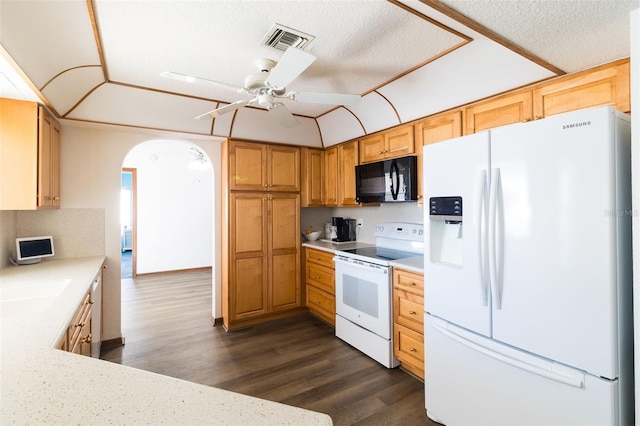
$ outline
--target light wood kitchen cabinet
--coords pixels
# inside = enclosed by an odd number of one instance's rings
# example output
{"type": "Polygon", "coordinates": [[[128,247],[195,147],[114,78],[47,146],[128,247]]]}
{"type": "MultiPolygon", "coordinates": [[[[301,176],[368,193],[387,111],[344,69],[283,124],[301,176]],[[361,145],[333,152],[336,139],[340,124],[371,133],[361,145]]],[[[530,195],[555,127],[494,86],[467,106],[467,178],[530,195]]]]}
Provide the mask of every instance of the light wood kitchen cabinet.
{"type": "Polygon", "coordinates": [[[462,136],[462,110],[457,110],[433,116],[416,123],[415,128],[415,136],[417,156],[418,174],[418,203],[423,204],[423,169],[423,157],[422,148],[427,145],[457,137],[462,136]]]}
{"type": "Polygon", "coordinates": [[[258,192],[232,192],[229,196],[229,255],[227,271],[223,271],[223,319],[225,327],[229,330],[276,317],[279,313],[302,308],[300,288],[300,198],[299,194],[258,192]]]}
{"type": "Polygon", "coordinates": [[[357,206],[361,205],[356,200],[355,167],[359,164],[358,155],[358,144],[356,141],[338,145],[338,198],[340,206],[357,206]]]}
{"type": "Polygon", "coordinates": [[[61,347],[65,351],[87,356],[92,356],[92,344],[92,306],[94,302],[91,298],[90,291],[83,299],[75,313],[66,331],[61,347]]]}
{"type": "Polygon", "coordinates": [[[305,250],[305,274],[306,296],[306,305],[311,313],[335,327],[335,279],[334,270],[333,253],[327,252],[306,247],[305,250]]]}
{"type": "Polygon", "coordinates": [[[300,192],[300,148],[282,145],[276,145],[239,141],[230,141],[228,161],[229,161],[229,190],[289,192],[300,192]]]}
{"type": "Polygon", "coordinates": [[[424,278],[423,274],[416,273],[398,268],[393,268],[394,332],[394,354],[400,361],[402,367],[424,380],[425,375],[424,368],[424,278]]]}
{"type": "Polygon", "coordinates": [[[414,129],[413,125],[398,127],[386,132],[377,134],[364,138],[359,141],[359,149],[360,153],[359,160],[360,164],[371,162],[380,161],[385,159],[396,158],[412,154],[415,152],[414,129]]]}
{"type": "Polygon", "coordinates": [[[353,141],[328,148],[325,152],[324,181],[324,194],[323,201],[325,206],[361,206],[356,200],[355,167],[359,164],[358,157],[358,141],[353,141]]]}
{"type": "Polygon", "coordinates": [[[465,108],[465,121],[464,134],[470,134],[496,127],[514,123],[529,121],[533,119],[533,111],[532,90],[525,90],[516,92],[479,102],[465,108]]]}
{"type": "Polygon", "coordinates": [[[301,207],[323,206],[324,169],[324,150],[320,149],[308,148],[303,147],[301,150],[301,207]]]}
{"type": "Polygon", "coordinates": [[[52,208],[60,208],[60,125],[44,107],[34,102],[0,98],[0,183],[0,210],[22,210],[52,208]]]}
{"type": "Polygon", "coordinates": [[[618,61],[568,76],[561,77],[545,83],[533,91],[533,102],[534,118],[540,118],[571,111],[592,107],[611,105],[622,112],[630,112],[630,91],[629,58],[618,61]]]}
{"type": "Polygon", "coordinates": [[[338,168],[339,164],[338,153],[338,146],[334,146],[325,150],[325,160],[324,173],[323,204],[326,206],[338,206],[339,197],[338,190],[338,168]]]}

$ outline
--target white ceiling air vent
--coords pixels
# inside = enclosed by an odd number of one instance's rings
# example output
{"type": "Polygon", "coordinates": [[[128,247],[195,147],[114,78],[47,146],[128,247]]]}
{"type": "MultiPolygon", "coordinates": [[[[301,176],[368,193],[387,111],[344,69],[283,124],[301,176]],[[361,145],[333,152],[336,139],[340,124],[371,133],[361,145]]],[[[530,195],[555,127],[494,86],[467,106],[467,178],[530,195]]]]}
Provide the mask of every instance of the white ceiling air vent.
{"type": "Polygon", "coordinates": [[[260,44],[282,51],[286,51],[290,47],[294,47],[302,49],[310,43],[315,37],[311,35],[287,27],[276,23],[274,24],[263,38],[260,44]]]}

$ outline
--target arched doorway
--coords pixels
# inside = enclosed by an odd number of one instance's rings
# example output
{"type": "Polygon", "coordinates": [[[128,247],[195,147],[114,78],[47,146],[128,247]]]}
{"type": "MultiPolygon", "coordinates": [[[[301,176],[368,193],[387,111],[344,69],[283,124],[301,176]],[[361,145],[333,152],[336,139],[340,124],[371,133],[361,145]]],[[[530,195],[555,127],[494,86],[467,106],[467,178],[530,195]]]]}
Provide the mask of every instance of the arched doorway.
{"type": "Polygon", "coordinates": [[[131,231],[131,247],[135,274],[143,274],[211,267],[213,262],[213,219],[214,215],[213,174],[210,161],[204,150],[193,143],[179,140],[150,140],[137,145],[125,157],[121,168],[136,172],[135,190],[136,195],[131,204],[133,216],[131,221],[121,226],[121,239],[124,245],[128,243],[126,232],[131,231]]]}

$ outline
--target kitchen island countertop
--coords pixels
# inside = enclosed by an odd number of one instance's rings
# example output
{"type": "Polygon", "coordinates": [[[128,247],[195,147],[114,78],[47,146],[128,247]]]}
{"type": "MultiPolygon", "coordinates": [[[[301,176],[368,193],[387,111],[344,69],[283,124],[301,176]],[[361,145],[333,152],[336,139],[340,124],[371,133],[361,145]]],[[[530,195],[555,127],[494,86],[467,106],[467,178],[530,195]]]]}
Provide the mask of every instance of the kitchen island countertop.
{"type": "Polygon", "coordinates": [[[5,310],[0,325],[0,423],[4,425],[13,424],[194,424],[293,425],[332,425],[332,420],[328,415],[173,378],[55,349],[61,341],[64,332],[75,311],[103,264],[105,257],[93,257],[44,261],[37,265],[10,267],[0,270],[0,291],[5,291],[4,298],[17,286],[29,285],[35,282],[50,283],[68,282],[45,310],[21,314],[5,310]]]}

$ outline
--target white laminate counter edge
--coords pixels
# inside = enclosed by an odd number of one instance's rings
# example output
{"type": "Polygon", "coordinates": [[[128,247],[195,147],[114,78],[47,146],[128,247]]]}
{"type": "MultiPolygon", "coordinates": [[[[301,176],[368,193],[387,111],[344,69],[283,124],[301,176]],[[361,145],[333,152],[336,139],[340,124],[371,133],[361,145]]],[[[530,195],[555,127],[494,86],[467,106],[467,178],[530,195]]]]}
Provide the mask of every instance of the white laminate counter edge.
{"type": "Polygon", "coordinates": [[[334,253],[340,250],[345,250],[363,247],[367,247],[374,246],[374,244],[358,242],[338,243],[334,243],[322,241],[315,241],[311,242],[303,242],[301,246],[329,252],[334,253]]]}
{"type": "Polygon", "coordinates": [[[49,261],[27,267],[11,267],[0,270],[0,286],[13,285],[20,280],[44,280],[66,278],[72,279],[49,309],[41,314],[3,318],[0,327],[0,424],[188,424],[301,425],[331,425],[332,421],[327,415],[160,375],[58,350],[55,346],[104,261],[104,257],[83,258],[49,261]]]}

